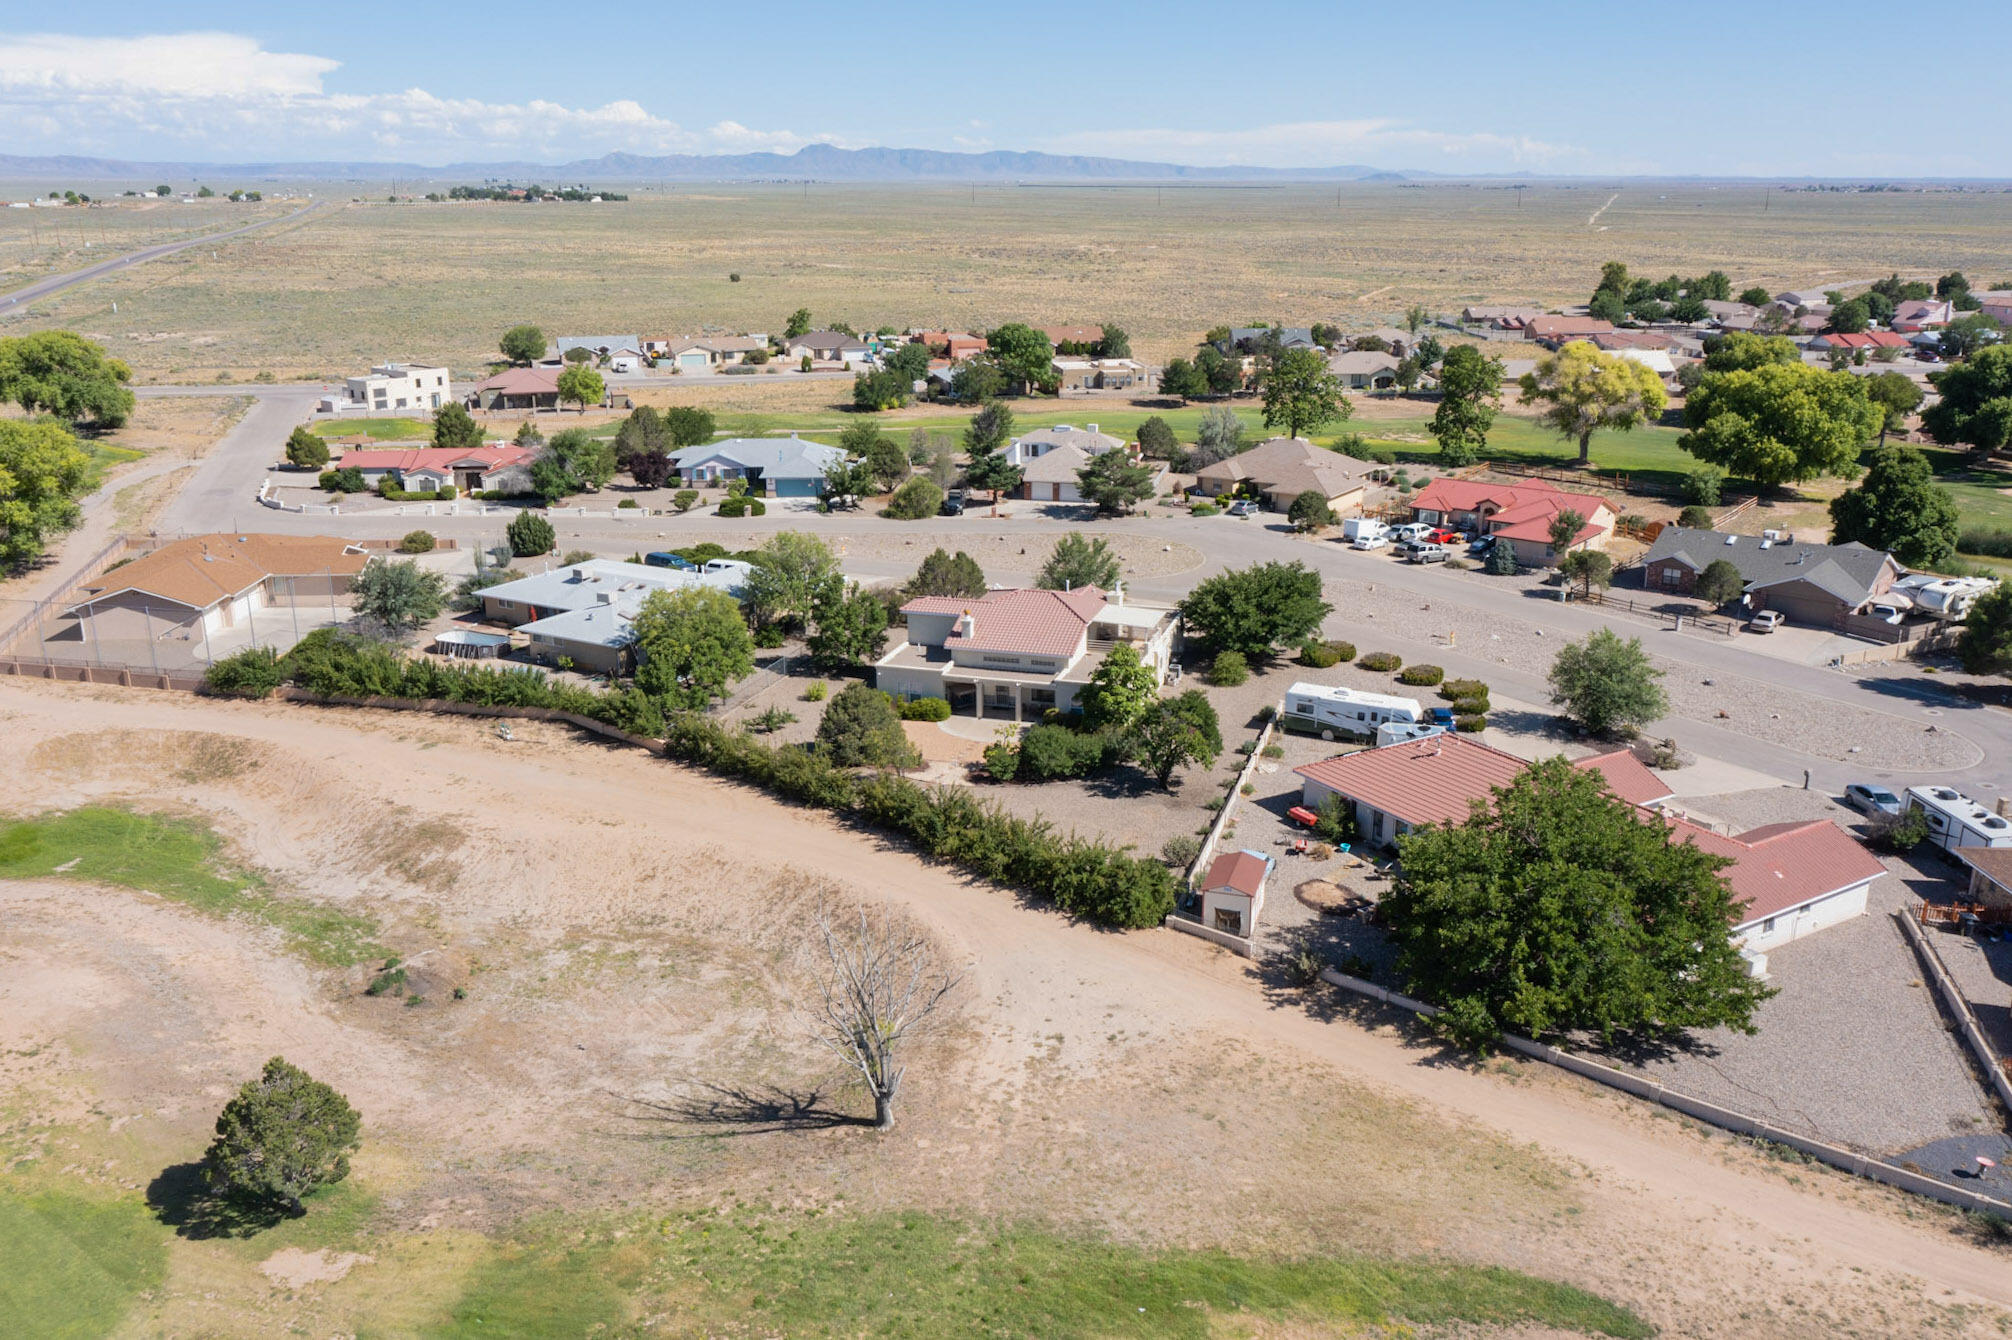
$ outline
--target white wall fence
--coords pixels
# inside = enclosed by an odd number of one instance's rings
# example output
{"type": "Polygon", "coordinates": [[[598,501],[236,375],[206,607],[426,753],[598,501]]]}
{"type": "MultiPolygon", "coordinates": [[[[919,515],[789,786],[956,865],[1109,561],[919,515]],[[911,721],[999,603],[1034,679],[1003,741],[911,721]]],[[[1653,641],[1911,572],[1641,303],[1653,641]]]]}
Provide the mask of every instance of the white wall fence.
{"type": "Polygon", "coordinates": [[[1191,890],[1206,871],[1224,830],[1229,824],[1243,788],[1255,774],[1264,749],[1270,742],[1284,703],[1282,698],[1274,709],[1273,717],[1265,722],[1249,755],[1224,797],[1224,802],[1187,875],[1187,886],[1191,890]]]}
{"type": "Polygon", "coordinates": [[[1259,956],[1253,940],[1215,929],[1176,913],[1167,916],[1162,923],[1166,927],[1207,940],[1244,957],[1254,959],[1259,956]]]}
{"type": "Polygon", "coordinates": [[[1903,910],[1892,913],[1931,980],[1944,1006],[1957,1022],[1960,1032],[1991,1087],[2008,1114],[2012,1114],[2012,1083],[1999,1057],[1982,1031],[1971,1007],[1948,973],[1937,951],[1914,919],[1903,910]]]}
{"type": "MultiPolygon", "coordinates": [[[[1719,1128],[1797,1150],[1815,1160],[1845,1172],[1964,1209],[2004,1216],[2012,1213],[2012,1203],[1969,1191],[1914,1171],[1794,1132],[1667,1088],[1655,1081],[1515,1035],[1503,1034],[1502,1047],[1679,1112],[1719,1128]]],[[[1328,968],[1321,977],[1338,988],[1429,1018],[1439,1013],[1436,1007],[1328,968]]]]}

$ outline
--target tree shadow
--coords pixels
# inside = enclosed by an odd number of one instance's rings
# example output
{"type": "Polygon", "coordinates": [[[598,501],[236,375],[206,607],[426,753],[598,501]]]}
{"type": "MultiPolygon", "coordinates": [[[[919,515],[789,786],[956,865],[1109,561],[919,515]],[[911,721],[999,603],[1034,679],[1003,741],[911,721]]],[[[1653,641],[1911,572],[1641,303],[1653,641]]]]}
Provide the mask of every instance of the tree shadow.
{"type": "Polygon", "coordinates": [[[733,1085],[700,1083],[682,1097],[661,1101],[615,1096],[630,1109],[621,1116],[640,1128],[629,1131],[627,1138],[638,1140],[677,1140],[786,1133],[872,1125],[871,1119],[844,1112],[829,1104],[824,1084],[796,1090],[780,1085],[733,1085]],[[680,1134],[666,1130],[672,1127],[698,1128],[680,1134]]]}
{"type": "Polygon", "coordinates": [[[248,1202],[219,1195],[208,1184],[201,1161],[174,1165],[164,1170],[148,1184],[145,1200],[157,1219],[185,1239],[247,1238],[298,1215],[268,1203],[248,1202]]]}

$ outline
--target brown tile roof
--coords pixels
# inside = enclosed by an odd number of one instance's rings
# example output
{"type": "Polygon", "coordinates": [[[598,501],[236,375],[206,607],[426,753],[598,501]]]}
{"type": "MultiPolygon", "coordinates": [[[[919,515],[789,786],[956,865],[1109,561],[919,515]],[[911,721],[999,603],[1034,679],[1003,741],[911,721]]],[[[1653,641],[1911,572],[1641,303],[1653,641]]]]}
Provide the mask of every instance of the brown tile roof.
{"type": "Polygon", "coordinates": [[[1984,874],[1986,878],[2004,888],[2012,889],[2012,848],[1959,847],[1956,853],[1964,862],[1984,874]]]}
{"type": "Polygon", "coordinates": [[[1615,326],[1604,320],[1582,316],[1540,316],[1532,319],[1526,324],[1525,331],[1535,339],[1554,338],[1572,335],[1589,335],[1613,330],[1615,326]]]}
{"type": "Polygon", "coordinates": [[[413,470],[428,468],[445,471],[457,464],[478,464],[487,469],[528,462],[537,454],[533,451],[505,444],[469,449],[418,448],[413,449],[346,451],[335,463],[343,468],[413,470]]]}
{"type": "Polygon", "coordinates": [[[361,570],[369,556],[338,538],[261,534],[210,534],[173,542],[105,574],[84,588],[89,596],[78,608],[126,591],[143,592],[199,611],[253,588],[269,577],[318,574],[324,571],[352,575],[361,570]]]}
{"type": "Polygon", "coordinates": [[[1302,438],[1273,438],[1237,455],[1201,468],[1196,478],[1230,483],[1248,479],[1267,492],[1296,494],[1314,488],[1333,498],[1360,486],[1368,472],[1378,467],[1319,447],[1302,438]]]}
{"type": "Polygon", "coordinates": [[[902,606],[903,613],[972,614],[973,629],[969,637],[954,629],[944,644],[948,648],[1048,656],[1068,656],[1076,650],[1088,625],[1107,602],[1102,589],[1087,585],[1068,592],[1033,589],[998,589],[974,600],[954,597],[923,597],[902,606]]]}
{"type": "Polygon", "coordinates": [[[1577,768],[1599,772],[1614,795],[1635,805],[1646,806],[1672,798],[1671,789],[1648,768],[1628,749],[1617,749],[1608,753],[1579,759],[1573,764],[1577,768]]]}
{"type": "Polygon", "coordinates": [[[1465,821],[1474,802],[1487,802],[1493,789],[1511,784],[1528,766],[1523,759],[1458,735],[1445,734],[1420,740],[1372,748],[1302,766],[1294,771],[1411,825],[1465,821]]]}
{"type": "Polygon", "coordinates": [[[514,395],[557,394],[558,369],[532,367],[507,369],[480,382],[475,388],[477,392],[492,390],[514,395]]]}
{"type": "Polygon", "coordinates": [[[1261,892],[1269,870],[1269,864],[1263,856],[1250,851],[1239,850],[1220,854],[1215,857],[1201,885],[1203,891],[1225,889],[1254,898],[1261,892]]]}

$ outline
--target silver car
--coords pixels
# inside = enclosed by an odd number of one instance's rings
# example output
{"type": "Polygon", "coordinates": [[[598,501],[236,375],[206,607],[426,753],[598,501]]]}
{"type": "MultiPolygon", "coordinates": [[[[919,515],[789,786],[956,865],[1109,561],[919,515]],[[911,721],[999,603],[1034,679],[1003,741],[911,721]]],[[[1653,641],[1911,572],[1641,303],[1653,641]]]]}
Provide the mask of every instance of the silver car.
{"type": "Polygon", "coordinates": [[[1854,783],[1846,786],[1844,793],[1847,803],[1861,812],[1871,816],[1897,816],[1903,811],[1900,797],[1890,789],[1874,784],[1854,783]]]}

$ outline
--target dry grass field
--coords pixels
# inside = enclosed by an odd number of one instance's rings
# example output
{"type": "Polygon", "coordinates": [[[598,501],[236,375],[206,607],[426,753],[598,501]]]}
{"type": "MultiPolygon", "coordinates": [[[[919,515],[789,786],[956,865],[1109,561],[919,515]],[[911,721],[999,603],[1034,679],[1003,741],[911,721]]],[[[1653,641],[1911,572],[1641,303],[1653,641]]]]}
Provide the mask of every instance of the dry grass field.
{"type": "MultiPolygon", "coordinates": [[[[1442,310],[1473,301],[1583,301],[1603,260],[1620,258],[1645,274],[1726,269],[1738,284],[1833,286],[1900,270],[1934,274],[1954,267],[1988,281],[2012,274],[2012,194],[1771,192],[1756,184],[1488,185],[936,187],[708,185],[634,188],[631,201],[597,206],[368,203],[223,245],[218,260],[199,250],[52,298],[7,327],[64,326],[92,332],[152,380],[339,376],[381,357],[441,360],[466,373],[481,368],[502,328],[526,319],[557,333],[679,333],[711,328],[775,330],[795,307],[861,327],[1117,321],[1148,358],[1175,353],[1216,322],[1337,320],[1362,327],[1395,317],[1414,301],[1442,310]]],[[[0,211],[0,275],[23,278],[51,267],[24,238],[43,218],[83,211],[0,211]]],[[[147,229],[150,214],[114,208],[88,213],[88,227],[147,229]]]]}

